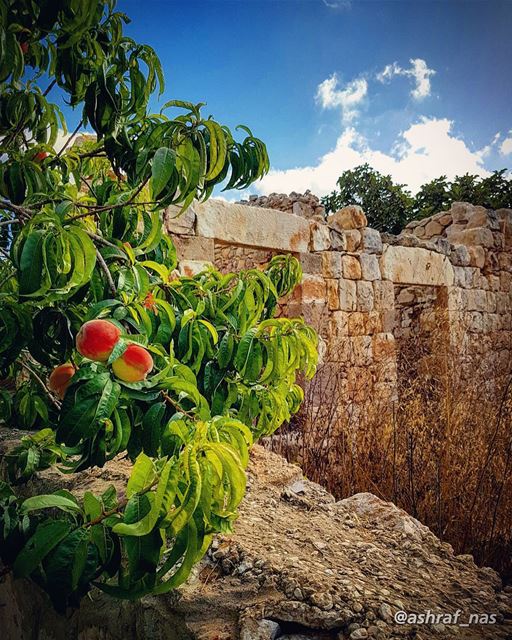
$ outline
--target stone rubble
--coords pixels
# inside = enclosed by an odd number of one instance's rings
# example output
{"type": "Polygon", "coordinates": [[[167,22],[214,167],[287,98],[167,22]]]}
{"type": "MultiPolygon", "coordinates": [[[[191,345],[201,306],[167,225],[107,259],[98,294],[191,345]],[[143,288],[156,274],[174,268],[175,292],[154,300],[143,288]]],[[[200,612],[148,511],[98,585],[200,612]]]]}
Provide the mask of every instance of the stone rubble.
{"type": "MultiPolygon", "coordinates": [[[[0,608],[6,640],[125,640],[130,637],[173,640],[191,639],[202,640],[338,640],[460,637],[499,640],[509,638],[512,613],[512,589],[502,588],[500,578],[492,569],[476,567],[471,556],[455,556],[451,547],[434,536],[429,529],[398,508],[370,494],[358,494],[338,502],[321,487],[303,478],[300,468],[255,445],[248,471],[248,488],[233,535],[218,537],[188,583],[169,596],[151,597],[132,603],[117,601],[95,591],[71,617],[61,619],[52,612],[36,587],[20,582],[0,586],[0,608]],[[497,614],[497,624],[463,627],[435,622],[423,625],[397,624],[393,619],[398,610],[410,613],[454,613],[460,608],[463,620],[471,614],[497,614]]],[[[81,493],[88,489],[96,491],[112,481],[121,488],[130,470],[126,460],[115,460],[110,466],[74,476],[61,476],[58,472],[46,471],[31,486],[36,490],[63,487],[81,493]]]]}

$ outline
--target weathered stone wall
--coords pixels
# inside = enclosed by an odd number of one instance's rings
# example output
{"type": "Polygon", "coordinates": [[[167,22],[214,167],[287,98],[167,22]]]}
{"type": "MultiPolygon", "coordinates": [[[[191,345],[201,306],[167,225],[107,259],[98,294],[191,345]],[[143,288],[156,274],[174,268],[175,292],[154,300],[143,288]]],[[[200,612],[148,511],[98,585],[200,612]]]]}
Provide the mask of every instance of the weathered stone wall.
{"type": "Polygon", "coordinates": [[[397,357],[411,340],[422,340],[427,346],[430,334],[444,332],[448,340],[462,352],[470,352],[487,361],[496,377],[510,365],[512,352],[512,210],[489,211],[466,203],[454,203],[450,210],[408,225],[398,237],[368,228],[366,217],[359,206],[347,207],[325,218],[314,196],[293,194],[287,197],[275,195],[250,201],[251,206],[214,200],[196,205],[180,218],[172,218],[177,212],[170,208],[166,215],[166,227],[175,239],[183,273],[193,274],[211,262],[223,271],[262,265],[277,253],[290,252],[298,258],[304,270],[303,282],[283,305],[283,314],[301,315],[317,329],[322,339],[321,350],[324,371],[342,372],[344,396],[356,404],[359,396],[371,390],[382,407],[397,397],[397,357]]]}

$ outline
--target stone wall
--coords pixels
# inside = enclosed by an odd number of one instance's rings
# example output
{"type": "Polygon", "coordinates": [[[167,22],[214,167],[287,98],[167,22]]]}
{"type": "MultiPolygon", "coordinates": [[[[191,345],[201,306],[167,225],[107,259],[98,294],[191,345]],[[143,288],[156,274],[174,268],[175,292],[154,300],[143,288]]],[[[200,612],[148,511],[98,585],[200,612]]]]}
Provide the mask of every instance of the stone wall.
{"type": "Polygon", "coordinates": [[[428,351],[429,337],[444,332],[447,340],[462,352],[471,352],[489,363],[494,375],[499,376],[512,362],[512,210],[489,211],[466,203],[454,203],[450,210],[408,225],[398,237],[368,228],[366,217],[360,207],[350,206],[326,217],[312,194],[284,196],[275,195],[250,201],[253,206],[216,200],[196,205],[181,217],[175,218],[177,211],[170,207],[166,213],[166,226],[176,243],[183,273],[194,274],[208,262],[225,271],[262,265],[277,253],[293,253],[303,265],[304,281],[284,303],[282,312],[291,316],[302,315],[320,334],[323,371],[342,372],[344,397],[350,398],[352,412],[362,391],[374,393],[382,407],[397,398],[397,364],[400,353],[413,340],[422,339],[428,351]]]}

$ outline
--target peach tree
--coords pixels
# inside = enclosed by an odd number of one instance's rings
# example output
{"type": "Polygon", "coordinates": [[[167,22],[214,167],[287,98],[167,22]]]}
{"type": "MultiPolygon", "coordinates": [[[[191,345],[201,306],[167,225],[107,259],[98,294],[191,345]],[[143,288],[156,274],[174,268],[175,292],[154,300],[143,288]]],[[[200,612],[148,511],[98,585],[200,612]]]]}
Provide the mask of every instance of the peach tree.
{"type": "Polygon", "coordinates": [[[214,533],[231,531],[245,488],[245,470],[251,445],[257,438],[273,432],[297,410],[303,397],[296,375],[313,376],[316,363],[316,334],[300,319],[275,318],[279,299],[291,292],[302,276],[298,262],[292,256],[277,256],[264,268],[224,274],[210,268],[193,277],[179,276],[173,241],[163,233],[162,210],[171,204],[183,211],[195,200],[208,199],[216,185],[242,190],[265,174],[269,166],[265,145],[245,127],[239,127],[245,137],[238,141],[229,128],[202,114],[202,106],[171,99],[157,115],[149,111],[149,101],[164,82],[156,52],[122,34],[126,16],[115,11],[115,0],[0,0],[0,423],[32,432],[4,455],[0,500],[1,574],[31,579],[46,590],[58,611],[77,604],[93,586],[121,599],[163,593],[180,586],[205,552],[214,533]],[[101,495],[76,496],[65,490],[22,498],[21,486],[39,470],[55,467],[65,474],[105,465],[116,456],[128,456],[134,463],[124,492],[109,486],[101,495]],[[65,101],[78,124],[70,134],[58,104],[65,101]]]}

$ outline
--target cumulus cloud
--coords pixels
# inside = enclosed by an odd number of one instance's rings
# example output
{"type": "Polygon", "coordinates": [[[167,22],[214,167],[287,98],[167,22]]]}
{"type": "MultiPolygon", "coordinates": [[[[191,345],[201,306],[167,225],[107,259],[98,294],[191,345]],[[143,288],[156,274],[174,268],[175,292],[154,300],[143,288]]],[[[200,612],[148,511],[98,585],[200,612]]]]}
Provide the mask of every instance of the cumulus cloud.
{"type": "Polygon", "coordinates": [[[386,153],[372,148],[367,139],[353,127],[347,128],[338,138],[335,148],[321,157],[316,165],[282,170],[273,170],[255,186],[260,193],[299,191],[303,192],[307,189],[318,195],[324,195],[335,189],[336,181],[343,171],[367,163],[383,174],[390,174],[396,182],[406,184],[412,192],[416,192],[422,184],[444,174],[450,179],[466,173],[484,176],[490,175],[483,165],[485,150],[471,151],[463,140],[452,133],[453,122],[447,119],[422,118],[399,135],[390,152],[386,153]]]}
{"type": "Polygon", "coordinates": [[[367,81],[363,78],[359,78],[347,83],[344,87],[340,87],[338,78],[336,72],[317,86],[316,101],[325,109],[334,109],[339,108],[341,112],[343,122],[346,123],[353,121],[358,114],[361,106],[367,94],[368,88],[367,81]]]}
{"type": "Polygon", "coordinates": [[[431,94],[431,84],[430,77],[436,74],[435,70],[429,68],[425,60],[418,58],[410,59],[411,68],[404,69],[396,62],[386,65],[384,69],[376,76],[377,80],[383,83],[389,82],[393,78],[397,76],[403,76],[413,79],[415,86],[411,92],[411,96],[416,100],[421,100],[427,97],[431,94]]]}
{"type": "Polygon", "coordinates": [[[500,153],[504,156],[511,155],[512,153],[512,129],[509,133],[509,137],[505,138],[502,142],[499,149],[500,149],[500,153]]]}

